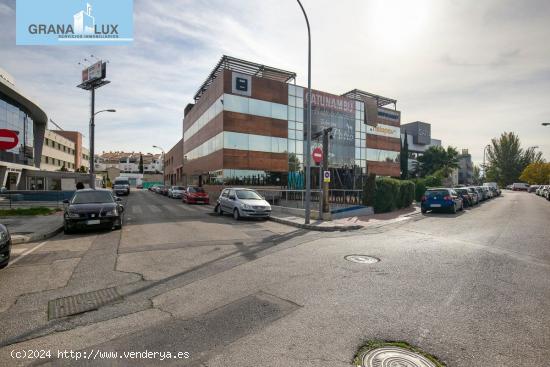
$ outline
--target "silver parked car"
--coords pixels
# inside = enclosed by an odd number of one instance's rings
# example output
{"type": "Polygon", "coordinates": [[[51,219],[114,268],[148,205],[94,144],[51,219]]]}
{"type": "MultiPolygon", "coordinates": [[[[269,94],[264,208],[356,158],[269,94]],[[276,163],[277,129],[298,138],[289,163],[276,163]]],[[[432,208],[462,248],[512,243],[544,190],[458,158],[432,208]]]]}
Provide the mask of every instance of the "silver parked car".
{"type": "Polygon", "coordinates": [[[220,215],[227,213],[231,213],[236,221],[242,217],[251,217],[268,218],[271,214],[271,206],[266,200],[253,189],[241,188],[229,188],[223,190],[219,198],[215,207],[215,211],[220,215]]]}
{"type": "Polygon", "coordinates": [[[171,186],[169,190],[168,191],[168,195],[166,195],[170,198],[182,198],[183,193],[185,189],[185,188],[181,186],[171,186]]]}

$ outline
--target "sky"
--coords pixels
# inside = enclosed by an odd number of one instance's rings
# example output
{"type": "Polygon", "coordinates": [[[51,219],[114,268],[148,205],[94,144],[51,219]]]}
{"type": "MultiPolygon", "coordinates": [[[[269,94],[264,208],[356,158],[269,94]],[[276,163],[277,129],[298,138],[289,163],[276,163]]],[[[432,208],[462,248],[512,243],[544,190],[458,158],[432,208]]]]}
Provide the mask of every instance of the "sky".
{"type": "MultiPolygon", "coordinates": [[[[397,99],[397,107],[402,113],[402,122],[423,121],[432,124],[432,137],[459,149],[468,149],[477,164],[483,160],[483,147],[503,132],[512,131],[518,134],[524,147],[537,146],[550,161],[550,126],[542,127],[541,122],[550,122],[550,2],[546,0],[351,0],[302,0],[310,21],[312,36],[312,88],[336,94],[340,94],[355,88],[397,99]]],[[[181,138],[183,111],[211,70],[224,54],[296,72],[298,85],[307,85],[307,33],[304,19],[296,0],[193,1],[189,0],[134,0],[134,42],[129,46],[15,46],[15,0],[0,0],[0,66],[15,77],[18,88],[35,100],[53,120],[67,130],[79,130],[88,138],[89,93],[77,88],[82,67],[79,63],[94,56],[108,61],[108,79],[112,82],[96,92],[96,110],[114,108],[117,112],[98,115],[96,122],[96,152],[115,150],[153,152],[152,144],[168,150],[181,138]]]]}

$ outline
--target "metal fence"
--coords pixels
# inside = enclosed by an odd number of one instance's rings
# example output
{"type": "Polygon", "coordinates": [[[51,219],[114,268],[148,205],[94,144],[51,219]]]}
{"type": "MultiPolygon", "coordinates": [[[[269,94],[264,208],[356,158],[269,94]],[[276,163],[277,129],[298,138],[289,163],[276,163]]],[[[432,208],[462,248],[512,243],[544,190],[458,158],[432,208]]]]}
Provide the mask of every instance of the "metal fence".
{"type": "Polygon", "coordinates": [[[63,200],[71,198],[75,191],[5,191],[0,193],[0,208],[19,208],[42,207],[61,208],[63,205],[63,200]]]}
{"type": "MultiPolygon", "coordinates": [[[[263,189],[256,188],[256,191],[266,199],[271,205],[295,208],[305,208],[305,190],[285,190],[263,189]]],[[[329,190],[329,202],[332,208],[343,208],[351,206],[362,205],[362,190],[351,190],[335,189],[333,190],[329,190]]],[[[318,205],[322,197],[320,190],[311,190],[311,202],[315,204],[311,206],[318,205]]]]}

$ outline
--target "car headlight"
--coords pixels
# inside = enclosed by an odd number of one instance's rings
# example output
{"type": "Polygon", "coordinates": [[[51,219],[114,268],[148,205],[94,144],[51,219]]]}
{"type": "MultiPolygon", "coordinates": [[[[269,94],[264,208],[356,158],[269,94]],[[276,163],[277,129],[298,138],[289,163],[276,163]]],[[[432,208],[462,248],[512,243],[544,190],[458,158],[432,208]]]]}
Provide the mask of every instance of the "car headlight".
{"type": "Polygon", "coordinates": [[[68,218],[78,218],[81,216],[77,213],[69,212],[67,215],[68,218]]]}
{"type": "Polygon", "coordinates": [[[117,210],[116,209],[112,209],[112,210],[106,212],[105,215],[106,216],[117,216],[118,214],[117,210]]]}
{"type": "Polygon", "coordinates": [[[0,242],[4,242],[8,240],[8,234],[6,232],[2,231],[0,233],[0,242]]]}
{"type": "Polygon", "coordinates": [[[253,209],[252,206],[251,206],[247,204],[243,204],[243,209],[245,209],[249,210],[253,209]]]}

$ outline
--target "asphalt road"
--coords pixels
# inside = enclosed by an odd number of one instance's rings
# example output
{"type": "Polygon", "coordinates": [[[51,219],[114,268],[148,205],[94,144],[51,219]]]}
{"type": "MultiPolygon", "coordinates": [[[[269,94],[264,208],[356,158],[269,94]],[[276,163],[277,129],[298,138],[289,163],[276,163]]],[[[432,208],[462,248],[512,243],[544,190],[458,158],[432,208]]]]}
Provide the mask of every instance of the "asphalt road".
{"type": "Polygon", "coordinates": [[[133,192],[126,200],[126,224],[121,231],[58,236],[44,243],[20,245],[15,250],[20,257],[14,265],[0,272],[0,366],[37,364],[68,365],[287,366],[349,366],[358,347],[367,339],[404,340],[433,354],[451,366],[549,366],[550,360],[550,203],[530,193],[510,192],[462,213],[420,215],[379,228],[346,233],[315,233],[264,221],[239,221],[211,214],[212,207],[192,206],[148,192],[133,192]],[[48,320],[52,300],[99,290],[120,296],[116,300],[89,312],[48,320]],[[49,350],[54,359],[12,358],[14,351],[49,350]],[[345,255],[364,254],[382,259],[379,263],[367,265],[345,261],[345,255]],[[74,352],[72,360],[57,351],[74,352]],[[141,359],[120,353],[139,352],[141,359]],[[172,352],[172,358],[158,352],[172,352]]]}

